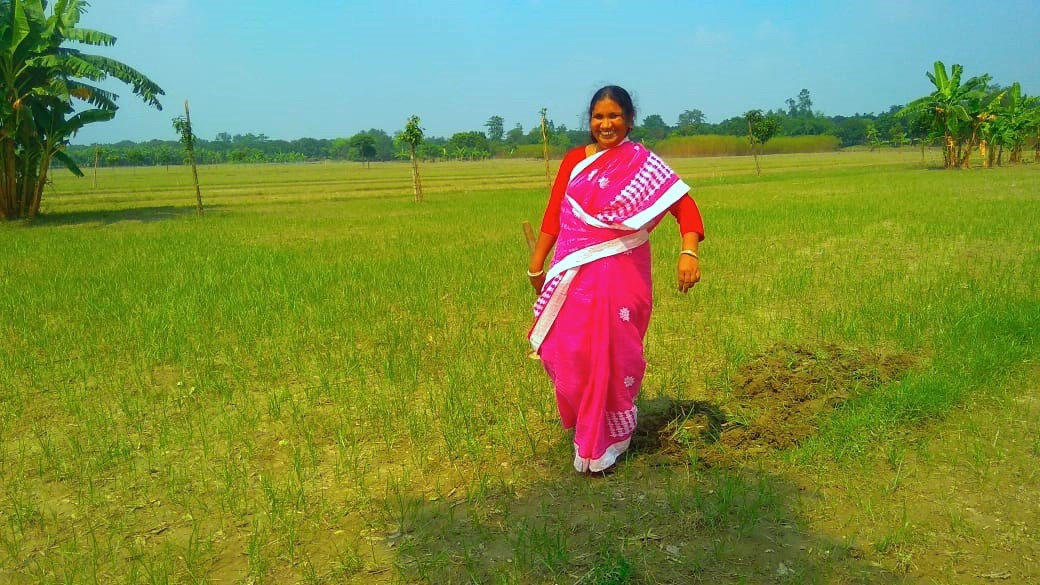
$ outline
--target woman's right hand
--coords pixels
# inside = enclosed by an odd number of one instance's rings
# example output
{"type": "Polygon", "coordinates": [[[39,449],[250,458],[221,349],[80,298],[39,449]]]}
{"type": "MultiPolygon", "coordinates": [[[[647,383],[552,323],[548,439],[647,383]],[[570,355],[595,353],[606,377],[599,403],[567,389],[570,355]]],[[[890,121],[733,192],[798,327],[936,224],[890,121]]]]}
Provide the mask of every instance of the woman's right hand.
{"type": "Polygon", "coordinates": [[[529,281],[537,294],[540,294],[545,282],[545,275],[544,271],[536,276],[529,277],[529,281]]]}
{"type": "Polygon", "coordinates": [[[545,282],[545,267],[546,260],[557,240],[557,235],[540,232],[539,236],[529,261],[527,273],[531,284],[537,294],[540,294],[545,282]]]}

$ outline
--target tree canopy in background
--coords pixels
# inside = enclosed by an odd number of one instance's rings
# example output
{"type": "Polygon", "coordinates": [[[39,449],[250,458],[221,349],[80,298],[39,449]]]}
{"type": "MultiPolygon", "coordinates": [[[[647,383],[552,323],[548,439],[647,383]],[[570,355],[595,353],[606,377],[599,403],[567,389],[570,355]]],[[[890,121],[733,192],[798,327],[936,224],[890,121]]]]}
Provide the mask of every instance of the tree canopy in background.
{"type": "Polygon", "coordinates": [[[487,131],[487,138],[493,142],[501,142],[504,138],[504,119],[500,116],[494,115],[496,116],[491,116],[485,124],[487,131]]]}
{"type": "Polygon", "coordinates": [[[757,109],[746,112],[744,116],[747,124],[748,131],[747,135],[755,161],[757,173],[761,175],[761,169],[758,162],[758,149],[776,135],[780,128],[780,123],[778,119],[775,115],[765,116],[762,111],[757,109]]]}

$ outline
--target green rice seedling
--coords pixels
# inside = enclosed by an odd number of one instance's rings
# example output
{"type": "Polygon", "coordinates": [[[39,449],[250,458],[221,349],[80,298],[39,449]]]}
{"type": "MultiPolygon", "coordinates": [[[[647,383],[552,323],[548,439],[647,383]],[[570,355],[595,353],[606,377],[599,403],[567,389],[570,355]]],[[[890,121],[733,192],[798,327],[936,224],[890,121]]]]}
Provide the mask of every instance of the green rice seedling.
{"type": "Polygon", "coordinates": [[[212,553],[212,542],[204,538],[201,532],[201,521],[192,518],[191,532],[183,554],[184,571],[191,583],[209,583],[204,566],[212,553]]]}
{"type": "Polygon", "coordinates": [[[278,391],[272,391],[267,394],[267,406],[268,404],[267,415],[273,419],[280,419],[282,414],[282,402],[285,397],[283,393],[278,391]]]}
{"type": "Polygon", "coordinates": [[[248,560],[248,571],[250,579],[255,583],[265,583],[271,563],[266,550],[270,536],[269,530],[261,525],[258,521],[254,521],[251,526],[246,548],[246,553],[248,560]]]}
{"type": "Polygon", "coordinates": [[[956,508],[946,511],[948,525],[951,533],[959,537],[973,537],[973,532],[972,527],[967,518],[964,510],[956,508]]]}
{"type": "Polygon", "coordinates": [[[23,556],[22,552],[24,540],[21,535],[15,535],[13,531],[8,526],[4,526],[0,531],[0,549],[5,557],[4,565],[14,567],[19,565],[23,556]]]}
{"type": "Polygon", "coordinates": [[[319,585],[322,581],[314,565],[309,557],[306,556],[302,558],[300,563],[302,575],[301,581],[305,584],[310,585],[319,585]]]}
{"type": "Polygon", "coordinates": [[[246,470],[240,458],[233,453],[228,453],[223,459],[220,469],[220,482],[219,486],[220,498],[220,507],[227,515],[238,516],[244,513],[247,509],[245,501],[245,495],[248,489],[246,485],[246,470]]]}
{"type": "Polygon", "coordinates": [[[293,474],[292,478],[296,486],[303,486],[308,479],[308,465],[301,449],[294,444],[289,445],[290,466],[293,474]]]}
{"type": "Polygon", "coordinates": [[[530,452],[524,454],[533,457],[537,456],[537,451],[538,449],[537,442],[531,431],[525,411],[518,403],[516,407],[518,419],[520,422],[520,428],[527,442],[527,446],[530,450],[530,452]]]}
{"type": "Polygon", "coordinates": [[[296,566],[299,561],[299,549],[301,536],[299,532],[299,526],[297,518],[295,514],[288,514],[277,519],[276,529],[279,536],[278,541],[282,546],[284,552],[284,556],[291,566],[296,566]]]}
{"type": "Polygon", "coordinates": [[[633,574],[633,568],[630,562],[622,555],[610,552],[603,552],[591,569],[577,580],[574,584],[599,585],[622,585],[629,582],[633,574]]]}
{"type": "Polygon", "coordinates": [[[964,446],[968,466],[973,472],[977,480],[981,483],[985,483],[990,474],[991,467],[993,463],[985,444],[978,436],[971,438],[964,446]]]}
{"type": "Polygon", "coordinates": [[[329,573],[329,578],[334,580],[348,578],[361,572],[364,567],[364,562],[357,542],[347,539],[347,540],[333,543],[334,550],[332,570],[329,573]]]}
{"type": "Polygon", "coordinates": [[[333,427],[332,431],[336,449],[337,463],[335,469],[338,479],[342,479],[349,474],[355,477],[363,476],[361,442],[361,438],[358,432],[353,429],[350,421],[340,418],[333,427]]]}
{"type": "Polygon", "coordinates": [[[40,523],[43,517],[35,497],[30,493],[23,492],[23,487],[18,485],[12,485],[4,492],[4,501],[0,503],[1,507],[7,520],[5,528],[11,529],[12,535],[17,534],[17,538],[22,539],[31,528],[40,523]]]}
{"type": "Polygon", "coordinates": [[[474,476],[467,479],[468,488],[466,492],[466,503],[474,510],[479,510],[491,503],[494,493],[492,475],[484,468],[482,467],[474,471],[474,476]]]}
{"type": "Polygon", "coordinates": [[[571,557],[567,539],[560,525],[547,519],[540,523],[521,522],[511,534],[515,565],[531,573],[556,575],[566,567],[571,557]]]}
{"type": "Polygon", "coordinates": [[[904,442],[897,439],[892,441],[886,445],[885,451],[886,457],[886,461],[893,471],[897,471],[901,469],[905,460],[906,452],[906,446],[904,442]]]}
{"type": "Polygon", "coordinates": [[[40,424],[34,423],[32,427],[32,433],[36,441],[39,450],[39,454],[36,458],[37,464],[37,474],[42,477],[49,467],[56,474],[59,467],[59,457],[57,449],[46,428],[40,424]]]}
{"type": "Polygon", "coordinates": [[[719,563],[724,562],[727,553],[728,543],[725,538],[712,538],[709,543],[709,548],[707,557],[711,563],[719,563]]]}
{"type": "Polygon", "coordinates": [[[415,520],[423,505],[423,499],[410,493],[410,484],[408,475],[392,475],[387,479],[384,503],[384,513],[388,524],[394,527],[396,534],[400,536],[414,528],[415,520]]]}
{"type": "Polygon", "coordinates": [[[903,466],[901,460],[894,470],[894,475],[886,487],[886,493],[893,494],[901,487],[903,479],[903,466]]]}
{"type": "MultiPolygon", "coordinates": [[[[259,478],[260,486],[264,499],[263,503],[266,505],[265,513],[270,520],[275,521],[284,518],[289,511],[290,502],[287,501],[286,493],[279,489],[275,484],[270,474],[261,474],[259,478]]],[[[254,526],[254,533],[256,529],[254,526]]]]}
{"type": "Polygon", "coordinates": [[[718,476],[714,477],[710,488],[703,493],[699,493],[695,496],[696,508],[699,516],[707,527],[715,530],[722,529],[731,518],[736,502],[738,487],[737,481],[729,472],[723,472],[718,476]]]}
{"type": "Polygon", "coordinates": [[[898,548],[907,546],[910,542],[913,536],[913,531],[908,519],[905,506],[902,512],[902,520],[899,526],[888,532],[880,536],[874,544],[874,549],[881,553],[888,553],[893,551],[898,548]]]}
{"type": "Polygon", "coordinates": [[[145,573],[148,585],[169,585],[173,571],[173,562],[170,551],[164,547],[161,551],[158,559],[154,555],[150,555],[144,566],[145,573]]]}

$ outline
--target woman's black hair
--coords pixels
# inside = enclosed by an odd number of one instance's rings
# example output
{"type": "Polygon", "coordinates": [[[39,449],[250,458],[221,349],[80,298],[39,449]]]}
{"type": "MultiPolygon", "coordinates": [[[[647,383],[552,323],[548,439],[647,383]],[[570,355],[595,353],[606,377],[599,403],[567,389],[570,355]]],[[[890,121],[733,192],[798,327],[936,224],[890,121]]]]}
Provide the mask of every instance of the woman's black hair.
{"type": "MultiPolygon", "coordinates": [[[[610,99],[619,105],[625,118],[626,122],[630,130],[634,125],[636,111],[630,94],[622,87],[615,85],[609,85],[601,88],[594,93],[590,102],[588,113],[588,119],[591,120],[595,106],[600,101],[606,98],[610,99]]],[[[595,139],[590,129],[590,139],[595,143],[595,139]]]]}

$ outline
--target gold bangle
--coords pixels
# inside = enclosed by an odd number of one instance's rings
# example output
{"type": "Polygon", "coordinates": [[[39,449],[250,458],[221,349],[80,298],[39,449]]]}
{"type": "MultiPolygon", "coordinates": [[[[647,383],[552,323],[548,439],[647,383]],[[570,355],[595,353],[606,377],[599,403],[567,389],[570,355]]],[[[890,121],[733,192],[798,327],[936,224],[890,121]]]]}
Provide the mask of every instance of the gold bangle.
{"type": "Polygon", "coordinates": [[[680,252],[680,255],[687,255],[691,256],[696,259],[699,260],[699,256],[694,250],[690,249],[685,249],[680,252]]]}
{"type": "Polygon", "coordinates": [[[544,274],[544,269],[532,274],[531,270],[527,270],[527,276],[532,278],[540,276],[544,274]]]}

